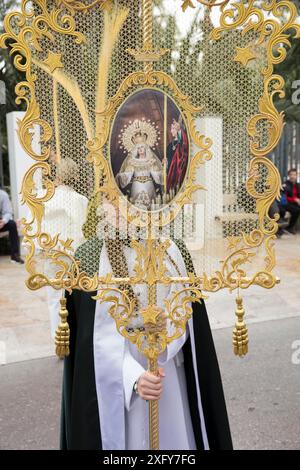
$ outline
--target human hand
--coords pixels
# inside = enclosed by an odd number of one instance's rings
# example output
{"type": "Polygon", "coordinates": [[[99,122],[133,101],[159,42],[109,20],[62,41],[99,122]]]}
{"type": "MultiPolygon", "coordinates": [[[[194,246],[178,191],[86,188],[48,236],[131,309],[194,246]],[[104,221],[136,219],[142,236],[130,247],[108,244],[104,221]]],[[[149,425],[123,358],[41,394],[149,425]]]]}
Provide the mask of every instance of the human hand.
{"type": "Polygon", "coordinates": [[[299,206],[300,204],[300,198],[296,198],[295,201],[299,206]]]}
{"type": "Polygon", "coordinates": [[[165,376],[164,368],[159,368],[157,376],[147,371],[141,375],[137,383],[137,390],[140,397],[144,400],[159,400],[163,389],[162,380],[165,376]]]}
{"type": "Polygon", "coordinates": [[[0,230],[4,227],[5,223],[6,222],[2,219],[0,219],[0,230]]]}
{"type": "Polygon", "coordinates": [[[144,319],[145,323],[144,322],[144,326],[146,333],[150,333],[153,334],[157,333],[161,333],[166,330],[167,326],[167,317],[168,319],[166,312],[162,309],[158,307],[152,307],[153,309],[156,313],[155,317],[156,321],[148,321],[147,318],[147,308],[141,310],[141,315],[144,319]]]}

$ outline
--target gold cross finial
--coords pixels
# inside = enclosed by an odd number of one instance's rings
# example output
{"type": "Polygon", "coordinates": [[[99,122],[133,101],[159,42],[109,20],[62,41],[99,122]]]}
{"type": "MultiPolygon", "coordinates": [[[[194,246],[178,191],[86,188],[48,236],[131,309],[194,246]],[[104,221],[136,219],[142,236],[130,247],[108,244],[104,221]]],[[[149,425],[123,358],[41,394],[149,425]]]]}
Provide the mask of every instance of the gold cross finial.
{"type": "Polygon", "coordinates": [[[143,29],[143,47],[136,49],[127,49],[128,53],[135,57],[136,60],[140,62],[144,62],[144,71],[147,72],[152,71],[153,67],[153,62],[159,61],[161,57],[168,53],[170,49],[160,48],[155,49],[153,46],[153,0],[142,0],[143,29]]]}

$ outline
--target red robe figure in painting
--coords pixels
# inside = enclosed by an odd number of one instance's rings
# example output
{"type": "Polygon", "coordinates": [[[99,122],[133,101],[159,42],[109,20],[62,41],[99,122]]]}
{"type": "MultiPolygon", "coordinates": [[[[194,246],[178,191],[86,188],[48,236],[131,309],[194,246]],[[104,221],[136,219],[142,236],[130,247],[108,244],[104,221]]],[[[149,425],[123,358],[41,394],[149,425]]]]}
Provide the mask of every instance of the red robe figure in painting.
{"type": "Polygon", "coordinates": [[[183,182],[185,176],[188,163],[189,145],[187,134],[180,123],[174,119],[171,128],[171,132],[173,139],[171,143],[169,144],[167,152],[168,164],[167,187],[167,193],[170,193],[171,190],[174,190],[176,194],[180,188],[183,182]]]}

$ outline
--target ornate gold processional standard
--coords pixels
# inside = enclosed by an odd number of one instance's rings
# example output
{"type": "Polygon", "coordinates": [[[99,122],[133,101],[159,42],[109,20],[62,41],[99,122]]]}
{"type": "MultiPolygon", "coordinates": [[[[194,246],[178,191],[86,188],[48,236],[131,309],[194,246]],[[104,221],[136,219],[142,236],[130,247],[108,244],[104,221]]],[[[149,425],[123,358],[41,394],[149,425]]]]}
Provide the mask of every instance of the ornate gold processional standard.
{"type": "MultiPolygon", "coordinates": [[[[183,335],[192,313],[191,302],[201,302],[205,294],[225,289],[237,292],[237,321],[233,334],[234,353],[240,356],[247,354],[248,342],[241,291],[253,285],[269,289],[276,285],[274,240],[278,224],[270,215],[270,208],[280,193],[280,177],[269,156],[279,142],[284,124],[284,116],[275,108],[274,99],[284,97],[284,79],[274,73],[274,66],[285,59],[291,36],[300,37],[296,6],[291,1],[283,0],[250,1],[210,0],[22,0],[21,11],[8,13],[0,47],[8,47],[18,70],[24,73],[24,80],[16,86],[17,104],[25,103],[26,112],[19,124],[19,139],[34,163],[24,177],[21,196],[29,209],[28,219],[23,221],[24,242],[28,249],[26,265],[29,274],[27,285],[32,291],[47,285],[62,291],[61,322],[56,334],[56,351],[59,356],[68,355],[70,334],[64,292],[76,289],[97,293],[97,301],[110,303],[109,314],[114,318],[118,332],[135,344],[148,359],[150,372],[157,373],[158,357],[170,343],[183,335]],[[166,267],[170,242],[180,240],[188,274],[171,277],[166,267]],[[105,276],[99,276],[99,258],[96,253],[103,239],[113,256],[112,272],[105,276]],[[78,203],[72,206],[73,216],[82,229],[82,235],[60,217],[60,210],[72,200],[78,203]],[[172,297],[166,300],[164,310],[157,306],[157,288],[159,284],[172,285],[172,297]],[[136,254],[133,275],[129,275],[123,253],[119,246],[129,245],[136,254]],[[140,307],[132,288],[142,284],[148,291],[147,306],[140,307]],[[133,318],[142,319],[142,327],[133,327],[133,318]],[[84,213],[80,208],[85,200],[87,209],[84,213]]],[[[159,449],[158,402],[150,402],[150,449],[159,449]]]]}

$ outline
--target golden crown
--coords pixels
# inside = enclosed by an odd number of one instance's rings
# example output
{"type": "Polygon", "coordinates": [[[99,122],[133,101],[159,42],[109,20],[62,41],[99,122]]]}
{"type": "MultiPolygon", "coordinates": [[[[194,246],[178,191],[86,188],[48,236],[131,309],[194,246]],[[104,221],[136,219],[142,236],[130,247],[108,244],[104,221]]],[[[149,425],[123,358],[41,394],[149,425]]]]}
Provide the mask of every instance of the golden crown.
{"type": "Polygon", "coordinates": [[[124,149],[124,152],[128,152],[132,151],[134,147],[140,143],[143,143],[147,145],[152,148],[158,145],[158,141],[160,140],[160,132],[158,126],[153,122],[144,118],[140,119],[142,120],[137,119],[133,121],[129,121],[129,124],[124,126],[119,136],[119,141],[120,147],[124,149]]]}

